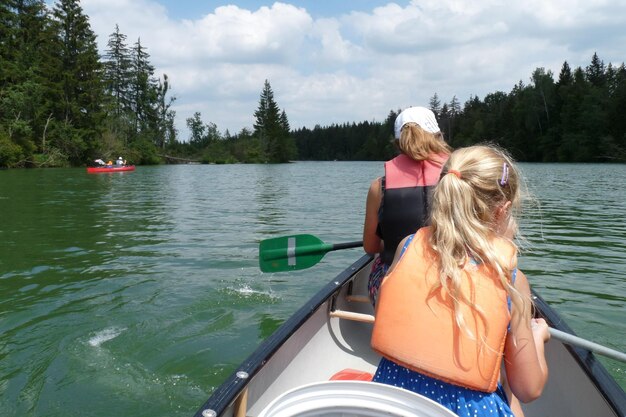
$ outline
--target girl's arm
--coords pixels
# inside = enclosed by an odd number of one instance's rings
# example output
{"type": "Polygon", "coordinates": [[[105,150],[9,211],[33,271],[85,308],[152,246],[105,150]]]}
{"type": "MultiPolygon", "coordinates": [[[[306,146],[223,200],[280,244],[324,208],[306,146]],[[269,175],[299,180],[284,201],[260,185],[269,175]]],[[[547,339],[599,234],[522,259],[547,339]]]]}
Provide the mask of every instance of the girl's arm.
{"type": "Polygon", "coordinates": [[[380,178],[378,178],[372,182],[368,192],[366,203],[366,209],[363,233],[363,246],[366,253],[371,254],[382,253],[383,245],[381,238],[375,233],[378,226],[378,213],[380,205],[382,199],[381,182],[380,178]]]}
{"type": "MultiPolygon", "coordinates": [[[[550,337],[547,324],[544,319],[531,319],[529,311],[520,312],[514,303],[512,307],[511,328],[505,343],[505,365],[508,383],[513,394],[521,401],[525,403],[535,400],[540,396],[547,380],[548,370],[544,353],[544,344],[550,337]]],[[[514,285],[521,295],[530,299],[530,288],[526,276],[518,270],[514,285]]]]}
{"type": "Polygon", "coordinates": [[[520,401],[513,394],[508,384],[504,367],[504,363],[501,369],[501,382],[506,396],[510,407],[512,412],[515,417],[524,417],[524,414],[521,405],[520,401]]]}

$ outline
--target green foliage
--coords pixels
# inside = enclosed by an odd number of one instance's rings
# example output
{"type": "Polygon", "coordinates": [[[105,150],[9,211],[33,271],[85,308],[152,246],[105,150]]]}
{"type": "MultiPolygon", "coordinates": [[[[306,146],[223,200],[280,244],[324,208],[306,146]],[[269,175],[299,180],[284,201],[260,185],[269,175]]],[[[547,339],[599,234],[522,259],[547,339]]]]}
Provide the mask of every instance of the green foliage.
{"type": "MultiPolygon", "coordinates": [[[[394,156],[393,125],[398,111],[391,110],[383,122],[356,122],[292,131],[285,111],[279,108],[268,80],[264,83],[254,116],[254,130],[222,135],[214,123],[203,121],[199,111],[186,121],[192,135],[188,142],[179,142],[174,124],[175,114],[171,107],[176,98],[169,96],[172,87],[166,74],[156,78],[147,49],[138,38],[130,47],[125,36],[116,24],[103,57],[99,57],[95,36],[78,0],[57,0],[50,12],[43,0],[5,0],[0,5],[0,167],[85,165],[97,158],[110,159],[123,155],[130,163],[147,164],[177,161],[193,161],[209,163],[281,163],[296,160],[385,160],[394,156]]],[[[520,81],[508,92],[488,93],[483,100],[472,96],[462,105],[455,96],[447,103],[436,92],[427,104],[436,112],[444,137],[454,148],[487,141],[495,142],[511,151],[519,161],[626,161],[626,70],[624,65],[605,64],[596,53],[586,67],[571,68],[565,61],[555,82],[552,72],[539,67],[531,73],[528,84],[520,81]]]]}
{"type": "Polygon", "coordinates": [[[213,142],[206,148],[202,157],[201,162],[204,163],[227,164],[234,163],[238,162],[236,158],[230,153],[224,143],[218,142],[213,142]]]}
{"type": "Polygon", "coordinates": [[[162,163],[162,159],[159,155],[156,147],[153,142],[147,139],[139,139],[132,144],[130,148],[126,153],[126,159],[130,164],[149,165],[156,165],[162,163]]]}
{"type": "Polygon", "coordinates": [[[0,129],[0,167],[13,167],[17,165],[24,157],[24,153],[21,147],[10,138],[4,131],[0,129]]]}
{"type": "Polygon", "coordinates": [[[66,156],[72,165],[79,165],[84,162],[84,157],[88,142],[86,136],[90,134],[89,131],[77,129],[73,125],[62,123],[54,123],[50,130],[50,146],[56,149],[66,156]]]}
{"type": "MultiPolygon", "coordinates": [[[[462,109],[456,97],[444,104],[435,92],[428,104],[437,114],[440,127],[448,143],[454,148],[462,147],[484,142],[493,142],[508,149],[517,160],[537,162],[581,162],[626,161],[626,119],[623,115],[626,107],[626,69],[623,63],[618,67],[604,64],[595,53],[589,66],[572,70],[565,61],[556,82],[551,71],[539,67],[531,74],[529,83],[518,82],[509,93],[499,92],[487,94],[483,100],[471,96],[462,109]]],[[[293,133],[301,159],[326,160],[389,159],[393,150],[383,145],[392,134],[395,115],[392,111],[384,123],[359,123],[300,129],[293,133]]]]}
{"type": "Polygon", "coordinates": [[[147,155],[138,155],[136,159],[152,163],[161,161],[155,152],[155,147],[163,148],[177,140],[173,122],[176,113],[170,108],[174,98],[167,98],[170,87],[166,74],[162,80],[156,78],[145,47],[138,40],[131,51],[126,47],[125,38],[117,26],[110,38],[104,61],[100,60],[94,34],[78,0],[58,0],[50,12],[42,0],[7,0],[0,4],[0,128],[2,132],[2,156],[0,166],[49,166],[82,165],[96,158],[105,158],[131,150],[144,149],[147,155]],[[147,146],[144,142],[146,138],[154,146],[147,146]]]}
{"type": "Polygon", "coordinates": [[[290,135],[289,124],[285,111],[280,112],[277,104],[274,99],[272,88],[268,80],[265,80],[264,87],[260,95],[259,104],[258,108],[254,114],[256,120],[254,126],[254,135],[259,139],[261,146],[261,151],[264,156],[265,162],[274,163],[283,163],[288,162],[296,158],[297,150],[293,139],[290,135]]]}

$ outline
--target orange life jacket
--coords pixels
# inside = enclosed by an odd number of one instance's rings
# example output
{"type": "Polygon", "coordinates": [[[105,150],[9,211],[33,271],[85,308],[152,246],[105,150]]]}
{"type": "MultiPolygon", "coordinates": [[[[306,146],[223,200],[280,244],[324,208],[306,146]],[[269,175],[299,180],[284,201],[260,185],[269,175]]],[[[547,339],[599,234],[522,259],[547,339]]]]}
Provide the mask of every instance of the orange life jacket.
{"type": "MultiPolygon", "coordinates": [[[[431,229],[427,227],[419,230],[390,274],[386,277],[381,286],[371,343],[373,349],[386,358],[410,369],[450,383],[481,391],[492,392],[496,390],[510,315],[507,302],[507,293],[496,273],[483,266],[467,262],[463,269],[461,292],[473,305],[460,303],[459,307],[463,314],[464,326],[471,331],[473,338],[456,324],[452,296],[443,288],[432,291],[433,286],[440,281],[436,257],[428,243],[431,229]]],[[[494,243],[497,252],[512,270],[516,265],[515,247],[501,239],[496,239],[494,243]]]]}

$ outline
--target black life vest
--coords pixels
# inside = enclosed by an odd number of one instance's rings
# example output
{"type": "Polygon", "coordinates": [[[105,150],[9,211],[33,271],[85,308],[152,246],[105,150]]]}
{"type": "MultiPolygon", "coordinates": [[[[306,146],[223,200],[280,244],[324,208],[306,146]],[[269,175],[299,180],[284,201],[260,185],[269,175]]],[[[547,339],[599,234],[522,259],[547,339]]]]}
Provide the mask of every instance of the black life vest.
{"type": "Polygon", "coordinates": [[[378,234],[384,242],[384,250],[380,255],[383,262],[391,265],[397,247],[400,241],[410,234],[427,225],[428,219],[430,194],[438,181],[442,167],[449,155],[434,155],[432,160],[416,161],[403,154],[385,163],[385,174],[381,182],[383,195],[378,215],[379,221],[378,234]]]}

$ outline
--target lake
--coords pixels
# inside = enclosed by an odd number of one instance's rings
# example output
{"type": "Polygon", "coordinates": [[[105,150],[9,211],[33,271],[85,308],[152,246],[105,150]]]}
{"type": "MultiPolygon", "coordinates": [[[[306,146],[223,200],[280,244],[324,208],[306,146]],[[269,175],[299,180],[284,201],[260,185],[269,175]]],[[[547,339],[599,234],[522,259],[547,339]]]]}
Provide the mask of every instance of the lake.
{"type": "MultiPolygon", "coordinates": [[[[192,416],[213,390],[267,337],[320,288],[362,254],[361,248],[330,252],[319,264],[307,270],[263,275],[258,268],[258,243],[265,238],[310,232],[330,244],[361,240],[366,194],[371,180],[384,172],[381,162],[299,162],[281,165],[182,165],[137,167],[136,172],[90,175],[83,169],[0,170],[0,416],[192,416]]],[[[538,293],[550,303],[580,337],[626,352],[626,221],[626,165],[566,164],[521,164],[534,199],[521,222],[521,233],[526,239],[519,263],[538,293]]],[[[602,358],[604,366],[626,388],[625,364],[602,358]]]]}

